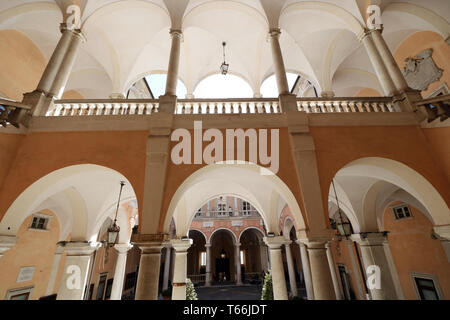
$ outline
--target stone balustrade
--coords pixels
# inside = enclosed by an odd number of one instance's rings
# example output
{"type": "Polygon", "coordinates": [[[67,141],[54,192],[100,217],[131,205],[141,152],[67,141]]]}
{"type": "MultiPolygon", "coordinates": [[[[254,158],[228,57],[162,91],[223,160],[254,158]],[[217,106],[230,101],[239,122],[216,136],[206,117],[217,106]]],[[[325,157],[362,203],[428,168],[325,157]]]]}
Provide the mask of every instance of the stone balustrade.
{"type": "MultiPolygon", "coordinates": [[[[47,116],[80,116],[123,115],[148,115],[158,112],[159,104],[159,100],[61,100],[55,101],[54,106],[47,114],[47,116]]],[[[281,113],[281,107],[278,99],[272,98],[258,98],[253,99],[182,99],[178,100],[176,105],[175,114],[276,114],[281,113]]],[[[297,105],[298,111],[309,113],[358,113],[381,112],[398,112],[392,102],[392,98],[386,97],[378,97],[376,98],[297,98],[297,105]]]]}
{"type": "Polygon", "coordinates": [[[445,95],[427,99],[425,99],[416,103],[418,108],[424,108],[428,118],[428,122],[431,122],[440,117],[440,121],[444,121],[450,117],[450,95],[445,95]]]}
{"type": "Polygon", "coordinates": [[[388,97],[379,97],[375,98],[302,98],[297,100],[298,111],[309,113],[357,113],[380,112],[397,112],[397,111],[392,102],[392,98],[388,97]]]}
{"type": "Polygon", "coordinates": [[[94,116],[117,115],[149,115],[158,111],[159,104],[158,100],[60,100],[55,102],[53,108],[47,112],[47,116],[94,116]]]}

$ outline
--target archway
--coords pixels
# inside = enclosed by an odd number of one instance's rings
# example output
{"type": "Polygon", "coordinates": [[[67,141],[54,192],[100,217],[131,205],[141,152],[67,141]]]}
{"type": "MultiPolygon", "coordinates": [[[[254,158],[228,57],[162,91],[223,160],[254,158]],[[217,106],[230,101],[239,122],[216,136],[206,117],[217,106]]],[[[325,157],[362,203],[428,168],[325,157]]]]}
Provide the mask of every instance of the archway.
{"type": "Polygon", "coordinates": [[[234,248],[236,243],[236,239],[233,233],[227,229],[217,229],[210,237],[211,247],[212,277],[215,283],[226,283],[231,281],[233,282],[237,281],[235,266],[236,264],[234,252],[234,248]]]}

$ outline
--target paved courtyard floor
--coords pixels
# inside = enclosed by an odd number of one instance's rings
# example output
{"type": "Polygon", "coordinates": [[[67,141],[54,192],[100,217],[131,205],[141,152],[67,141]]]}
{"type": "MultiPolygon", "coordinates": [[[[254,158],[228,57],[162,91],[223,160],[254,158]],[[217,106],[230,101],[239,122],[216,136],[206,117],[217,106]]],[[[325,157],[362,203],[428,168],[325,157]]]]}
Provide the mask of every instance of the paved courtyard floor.
{"type": "Polygon", "coordinates": [[[216,286],[214,287],[197,287],[196,290],[199,300],[261,300],[261,286],[216,286]]]}

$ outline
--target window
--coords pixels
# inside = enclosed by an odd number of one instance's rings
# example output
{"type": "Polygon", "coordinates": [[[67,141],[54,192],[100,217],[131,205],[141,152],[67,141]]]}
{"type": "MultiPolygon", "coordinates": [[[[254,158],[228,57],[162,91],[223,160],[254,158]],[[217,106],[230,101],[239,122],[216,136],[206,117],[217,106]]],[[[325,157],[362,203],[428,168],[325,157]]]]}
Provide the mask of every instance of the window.
{"type": "Polygon", "coordinates": [[[243,265],[245,264],[245,255],[243,250],[241,250],[240,253],[240,264],[243,265]]]}
{"type": "Polygon", "coordinates": [[[48,230],[50,218],[52,218],[50,216],[39,214],[35,214],[34,216],[33,214],[32,221],[30,227],[30,229],[41,230],[48,230]]]}
{"type": "Polygon", "coordinates": [[[402,206],[397,206],[392,208],[393,213],[396,220],[398,220],[412,217],[409,207],[406,205],[400,205],[402,206]]]}
{"type": "Polygon", "coordinates": [[[432,278],[426,277],[421,277],[413,276],[415,286],[419,296],[421,300],[440,300],[439,294],[434,282],[432,278]]]}
{"type": "Polygon", "coordinates": [[[13,289],[7,292],[7,294],[5,300],[30,300],[33,289],[33,287],[27,287],[29,288],[13,289]]]}
{"type": "Polygon", "coordinates": [[[341,265],[338,265],[338,269],[342,286],[345,300],[352,300],[351,287],[350,283],[350,279],[347,271],[345,266],[341,265]]]}
{"type": "Polygon", "coordinates": [[[227,214],[227,204],[225,200],[221,197],[220,197],[217,203],[217,211],[219,216],[223,216],[227,214]]]}
{"type": "Polygon", "coordinates": [[[249,215],[251,210],[251,206],[250,203],[246,202],[247,201],[242,201],[242,210],[244,215],[249,215]]]}
{"type": "Polygon", "coordinates": [[[201,266],[206,266],[206,252],[201,252],[201,257],[200,255],[201,262],[201,266]]]}

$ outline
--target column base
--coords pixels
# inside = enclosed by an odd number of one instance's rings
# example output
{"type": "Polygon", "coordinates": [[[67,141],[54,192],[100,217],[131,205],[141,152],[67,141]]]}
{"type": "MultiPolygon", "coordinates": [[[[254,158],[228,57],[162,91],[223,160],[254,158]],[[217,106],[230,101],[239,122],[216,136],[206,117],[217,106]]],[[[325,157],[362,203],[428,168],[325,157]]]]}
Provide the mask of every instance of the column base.
{"type": "MultiPolygon", "coordinates": [[[[29,93],[25,93],[23,98],[22,103],[31,107],[31,116],[45,116],[47,112],[53,108],[53,104],[54,98],[53,96],[49,96],[42,92],[36,90],[29,93]]],[[[26,127],[29,121],[29,117],[24,116],[23,119],[24,123],[23,123],[26,127]]]]}
{"type": "Polygon", "coordinates": [[[164,95],[159,97],[159,105],[158,112],[160,113],[164,113],[175,114],[176,112],[177,96],[175,95],[164,95]]]}
{"type": "Polygon", "coordinates": [[[296,95],[290,94],[280,94],[279,97],[279,102],[281,107],[281,111],[284,113],[289,112],[298,112],[297,101],[297,99],[296,95]]]}

